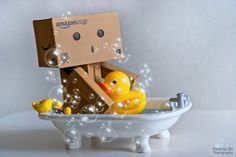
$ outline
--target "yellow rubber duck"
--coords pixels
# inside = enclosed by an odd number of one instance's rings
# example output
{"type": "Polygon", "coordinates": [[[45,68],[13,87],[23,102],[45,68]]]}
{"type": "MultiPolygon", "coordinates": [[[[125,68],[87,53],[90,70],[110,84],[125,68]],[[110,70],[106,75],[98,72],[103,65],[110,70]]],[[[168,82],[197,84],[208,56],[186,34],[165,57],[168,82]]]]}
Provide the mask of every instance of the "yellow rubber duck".
{"type": "Polygon", "coordinates": [[[115,103],[111,106],[111,113],[122,114],[136,114],[141,112],[144,110],[146,103],[146,94],[144,90],[140,88],[135,88],[134,90],[130,90],[131,86],[130,80],[128,76],[124,73],[119,71],[113,71],[106,76],[104,82],[100,82],[98,83],[103,90],[108,94],[115,103]]]}
{"type": "Polygon", "coordinates": [[[63,106],[62,102],[58,101],[54,101],[51,99],[45,99],[39,102],[32,102],[32,106],[37,112],[42,113],[48,112],[52,109],[59,109],[63,106]]]}
{"type": "Polygon", "coordinates": [[[64,112],[64,114],[68,114],[68,115],[72,114],[72,109],[69,107],[65,107],[64,112]]]}

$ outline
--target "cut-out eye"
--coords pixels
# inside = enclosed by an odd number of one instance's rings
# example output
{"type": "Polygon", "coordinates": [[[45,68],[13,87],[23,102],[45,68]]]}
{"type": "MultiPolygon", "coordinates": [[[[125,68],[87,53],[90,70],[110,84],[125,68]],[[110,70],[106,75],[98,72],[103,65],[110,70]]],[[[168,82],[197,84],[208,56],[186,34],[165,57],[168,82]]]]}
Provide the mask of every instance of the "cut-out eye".
{"type": "Polygon", "coordinates": [[[113,86],[114,85],[117,83],[116,80],[114,80],[111,82],[113,86]]]}
{"type": "Polygon", "coordinates": [[[97,32],[97,36],[101,38],[102,37],[104,36],[104,31],[101,29],[100,28],[97,32]]]}
{"type": "Polygon", "coordinates": [[[73,34],[73,39],[77,41],[78,40],[80,39],[80,33],[76,32],[73,34]]]}

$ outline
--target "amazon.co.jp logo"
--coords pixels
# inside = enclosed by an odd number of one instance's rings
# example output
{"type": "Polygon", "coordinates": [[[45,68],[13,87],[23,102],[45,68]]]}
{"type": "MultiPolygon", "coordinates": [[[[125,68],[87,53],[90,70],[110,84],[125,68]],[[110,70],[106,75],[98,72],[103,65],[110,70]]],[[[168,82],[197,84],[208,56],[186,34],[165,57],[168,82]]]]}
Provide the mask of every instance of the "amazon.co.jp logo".
{"type": "Polygon", "coordinates": [[[68,21],[56,22],[56,26],[64,29],[67,28],[68,28],[72,25],[81,25],[79,24],[84,25],[88,23],[88,19],[82,19],[80,20],[72,20],[68,21]]]}

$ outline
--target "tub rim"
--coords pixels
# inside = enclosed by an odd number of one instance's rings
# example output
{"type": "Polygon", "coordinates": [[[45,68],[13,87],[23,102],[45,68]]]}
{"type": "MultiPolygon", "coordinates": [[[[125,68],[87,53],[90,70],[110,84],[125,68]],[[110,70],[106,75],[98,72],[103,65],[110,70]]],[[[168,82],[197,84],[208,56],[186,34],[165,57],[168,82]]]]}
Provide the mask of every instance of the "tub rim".
{"type": "MultiPolygon", "coordinates": [[[[81,117],[96,118],[98,119],[96,120],[114,120],[118,121],[131,120],[157,120],[169,118],[177,116],[179,116],[184,113],[191,109],[192,105],[191,101],[189,104],[182,108],[176,108],[175,110],[171,111],[166,111],[163,113],[152,113],[134,114],[127,114],[124,116],[117,116],[117,117],[111,114],[73,114],[69,115],[52,113],[49,112],[45,113],[38,113],[39,118],[43,120],[69,120],[73,118],[74,119],[80,119],[81,117]]],[[[148,98],[148,100],[164,101],[169,99],[167,98],[148,98]]]]}
{"type": "MultiPolygon", "coordinates": [[[[182,108],[178,108],[172,111],[166,111],[162,113],[152,113],[134,114],[128,114],[124,116],[119,116],[115,117],[114,115],[108,114],[71,114],[73,115],[58,114],[47,112],[49,113],[38,113],[39,118],[43,120],[66,120],[74,119],[79,119],[82,117],[95,118],[98,120],[113,120],[117,121],[132,120],[140,120],[138,121],[147,120],[153,120],[168,119],[174,117],[179,116],[184,113],[191,109],[192,105],[191,101],[189,104],[182,108]]],[[[150,98],[147,100],[155,100],[159,101],[168,100],[167,98],[150,98]]]]}

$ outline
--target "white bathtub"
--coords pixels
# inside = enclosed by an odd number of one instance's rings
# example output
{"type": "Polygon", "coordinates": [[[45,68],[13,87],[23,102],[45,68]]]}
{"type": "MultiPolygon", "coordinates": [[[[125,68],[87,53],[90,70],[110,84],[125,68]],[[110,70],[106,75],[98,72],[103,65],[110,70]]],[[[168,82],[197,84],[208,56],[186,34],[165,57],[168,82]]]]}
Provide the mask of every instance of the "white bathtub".
{"type": "MultiPolygon", "coordinates": [[[[148,100],[147,108],[142,114],[130,115],[126,115],[121,117],[117,117],[113,115],[109,114],[98,114],[94,115],[94,114],[88,115],[90,114],[67,115],[63,115],[52,113],[40,113],[39,115],[40,119],[46,120],[50,120],[55,126],[57,128],[63,132],[68,128],[68,124],[73,118],[73,125],[79,132],[81,136],[85,136],[89,133],[94,137],[98,137],[102,135],[98,131],[104,124],[108,124],[109,126],[115,133],[116,138],[132,138],[133,146],[134,146],[133,150],[137,152],[150,152],[151,150],[148,141],[150,136],[156,135],[159,138],[169,138],[169,133],[168,129],[174,125],[178,120],[182,114],[190,109],[192,105],[191,103],[182,108],[178,108],[172,111],[158,112],[156,114],[152,108],[156,108],[160,104],[169,100],[167,99],[155,99],[157,98],[148,100]],[[85,122],[87,123],[82,123],[84,117],[90,120],[85,122]],[[127,124],[131,124],[129,129],[127,128],[127,124]]],[[[79,140],[74,143],[66,143],[66,149],[75,149],[81,147],[81,141],[79,140]]]]}

